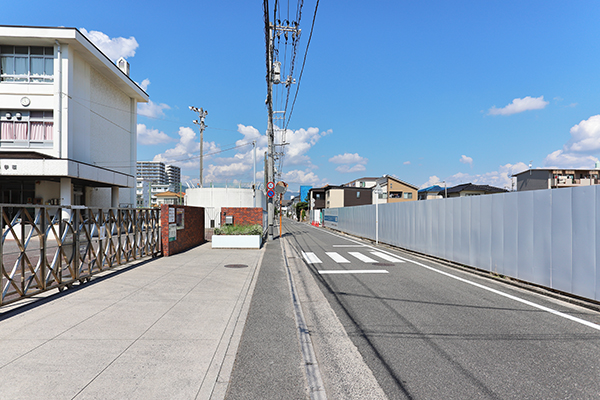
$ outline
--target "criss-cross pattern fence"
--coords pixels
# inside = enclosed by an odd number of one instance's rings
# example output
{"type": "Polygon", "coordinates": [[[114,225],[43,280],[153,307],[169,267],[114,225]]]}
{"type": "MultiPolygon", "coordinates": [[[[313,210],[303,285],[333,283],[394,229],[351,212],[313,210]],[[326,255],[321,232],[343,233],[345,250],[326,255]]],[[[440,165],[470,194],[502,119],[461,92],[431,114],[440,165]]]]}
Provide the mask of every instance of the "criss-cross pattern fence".
{"type": "Polygon", "coordinates": [[[150,256],[154,257],[161,251],[160,230],[160,209],[111,208],[103,209],[73,206],[69,207],[0,204],[0,231],[2,235],[0,243],[0,305],[8,304],[24,297],[29,297],[44,291],[56,288],[62,290],[76,282],[83,283],[89,280],[93,275],[119,265],[150,256]]]}

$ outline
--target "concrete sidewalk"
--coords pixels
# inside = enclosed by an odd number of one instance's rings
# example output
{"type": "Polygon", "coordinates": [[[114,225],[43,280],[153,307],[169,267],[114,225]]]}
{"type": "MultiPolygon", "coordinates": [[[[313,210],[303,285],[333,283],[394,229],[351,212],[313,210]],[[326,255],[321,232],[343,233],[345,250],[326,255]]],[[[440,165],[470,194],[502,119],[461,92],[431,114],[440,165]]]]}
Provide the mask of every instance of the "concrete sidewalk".
{"type": "Polygon", "coordinates": [[[91,282],[61,293],[51,291],[36,300],[0,308],[0,392],[3,399],[222,399],[225,394],[264,250],[213,250],[209,242],[184,253],[121,267],[94,278],[91,282]],[[249,266],[244,268],[225,268],[235,264],[249,266]]]}

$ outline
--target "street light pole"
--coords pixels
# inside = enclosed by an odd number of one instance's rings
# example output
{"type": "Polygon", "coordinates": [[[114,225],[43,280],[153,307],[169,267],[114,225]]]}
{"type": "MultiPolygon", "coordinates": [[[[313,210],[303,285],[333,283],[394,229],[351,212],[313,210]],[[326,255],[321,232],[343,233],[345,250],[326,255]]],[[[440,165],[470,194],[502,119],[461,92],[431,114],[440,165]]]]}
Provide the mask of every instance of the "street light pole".
{"type": "Polygon", "coordinates": [[[201,108],[199,109],[193,106],[189,106],[190,110],[198,113],[199,119],[193,121],[194,124],[199,125],[200,133],[200,158],[199,177],[199,181],[200,187],[203,187],[203,133],[206,126],[204,123],[205,118],[207,115],[209,113],[201,108]]]}

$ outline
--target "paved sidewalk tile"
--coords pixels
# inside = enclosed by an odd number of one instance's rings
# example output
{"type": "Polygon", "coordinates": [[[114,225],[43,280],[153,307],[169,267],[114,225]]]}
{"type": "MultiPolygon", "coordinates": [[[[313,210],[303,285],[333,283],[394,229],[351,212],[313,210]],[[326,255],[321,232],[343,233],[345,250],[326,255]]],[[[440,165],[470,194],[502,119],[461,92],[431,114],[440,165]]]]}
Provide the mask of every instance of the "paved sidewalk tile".
{"type": "Polygon", "coordinates": [[[183,253],[119,268],[78,288],[48,296],[20,308],[16,305],[0,308],[0,339],[3,345],[0,351],[0,391],[2,398],[19,399],[125,399],[218,399],[223,397],[223,383],[228,381],[256,278],[264,250],[216,250],[206,243],[183,253]],[[248,268],[224,268],[229,264],[246,264],[248,268]]]}

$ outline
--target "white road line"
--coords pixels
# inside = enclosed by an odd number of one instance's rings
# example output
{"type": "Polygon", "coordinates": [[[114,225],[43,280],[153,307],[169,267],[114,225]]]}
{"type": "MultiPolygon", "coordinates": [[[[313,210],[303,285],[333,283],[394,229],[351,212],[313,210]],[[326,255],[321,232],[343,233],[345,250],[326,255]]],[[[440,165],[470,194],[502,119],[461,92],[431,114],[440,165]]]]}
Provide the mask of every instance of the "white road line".
{"type": "Polygon", "coordinates": [[[332,247],[365,247],[365,245],[332,245],[332,247]]]}
{"type": "Polygon", "coordinates": [[[377,251],[371,251],[370,253],[387,261],[393,262],[396,263],[403,263],[406,262],[402,260],[391,256],[387,254],[377,251]]]}
{"type": "MultiPolygon", "coordinates": [[[[429,270],[446,276],[479,288],[530,306],[555,315],[589,327],[600,331],[600,325],[575,317],[529,301],[500,291],[468,280],[451,274],[426,265],[413,260],[398,257],[404,260],[429,270]]],[[[337,234],[324,230],[320,230],[323,232],[328,233],[339,238],[342,238],[355,243],[360,244],[360,242],[350,239],[344,238],[337,234]]],[[[372,246],[364,246],[375,250],[380,250],[372,246]]]]}
{"type": "Polygon", "coordinates": [[[376,263],[377,261],[359,252],[349,252],[347,253],[351,255],[356,258],[366,263],[376,263]]]}
{"type": "Polygon", "coordinates": [[[350,263],[350,261],[343,257],[343,256],[336,252],[326,252],[327,256],[328,256],[334,261],[337,263],[350,263]]]}
{"type": "Polygon", "coordinates": [[[307,252],[302,252],[302,254],[307,263],[311,264],[322,263],[322,262],[314,253],[310,252],[306,253],[307,252]]]}
{"type": "Polygon", "coordinates": [[[321,270],[320,269],[319,274],[361,274],[376,273],[380,274],[385,273],[389,273],[389,271],[385,270],[321,270]]]}

